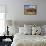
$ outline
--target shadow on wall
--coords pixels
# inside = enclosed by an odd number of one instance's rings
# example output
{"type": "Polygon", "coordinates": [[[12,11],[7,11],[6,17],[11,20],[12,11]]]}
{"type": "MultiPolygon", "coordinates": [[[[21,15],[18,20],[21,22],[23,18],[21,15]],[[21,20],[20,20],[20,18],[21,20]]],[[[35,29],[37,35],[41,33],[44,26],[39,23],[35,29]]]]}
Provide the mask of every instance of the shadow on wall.
{"type": "Polygon", "coordinates": [[[24,26],[24,24],[30,25],[30,24],[34,25],[32,24],[41,25],[46,25],[46,21],[20,21],[10,20],[6,20],[6,26],[24,26]]]}

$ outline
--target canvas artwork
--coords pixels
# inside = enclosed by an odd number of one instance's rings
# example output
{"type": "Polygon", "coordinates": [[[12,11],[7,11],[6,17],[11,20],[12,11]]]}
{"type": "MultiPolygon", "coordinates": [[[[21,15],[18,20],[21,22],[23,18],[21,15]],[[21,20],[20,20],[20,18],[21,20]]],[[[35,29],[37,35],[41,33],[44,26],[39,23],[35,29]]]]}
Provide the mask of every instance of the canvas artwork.
{"type": "Polygon", "coordinates": [[[36,15],[37,13],[37,6],[35,5],[24,5],[24,15],[36,15]]]}

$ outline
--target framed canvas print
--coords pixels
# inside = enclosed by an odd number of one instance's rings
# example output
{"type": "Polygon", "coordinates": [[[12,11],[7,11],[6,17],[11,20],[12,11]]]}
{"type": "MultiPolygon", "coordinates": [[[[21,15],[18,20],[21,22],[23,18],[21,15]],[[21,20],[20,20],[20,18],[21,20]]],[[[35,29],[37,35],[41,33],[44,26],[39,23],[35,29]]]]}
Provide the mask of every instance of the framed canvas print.
{"type": "Polygon", "coordinates": [[[36,15],[37,13],[37,5],[24,5],[24,15],[36,15]]]}

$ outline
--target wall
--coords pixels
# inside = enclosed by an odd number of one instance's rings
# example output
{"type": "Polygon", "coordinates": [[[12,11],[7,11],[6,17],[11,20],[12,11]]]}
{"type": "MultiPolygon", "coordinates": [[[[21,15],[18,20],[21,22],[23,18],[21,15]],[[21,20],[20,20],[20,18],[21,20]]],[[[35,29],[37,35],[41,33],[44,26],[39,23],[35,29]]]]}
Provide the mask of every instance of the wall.
{"type": "Polygon", "coordinates": [[[7,6],[6,10],[7,8],[6,12],[8,12],[6,16],[6,19],[9,20],[24,21],[46,21],[46,5],[45,7],[46,3],[46,0],[30,0],[32,1],[28,0],[30,1],[24,0],[0,0],[0,4],[6,4],[7,6]],[[37,5],[37,15],[35,16],[31,16],[27,15],[29,16],[24,15],[24,4],[28,4],[37,5]]]}

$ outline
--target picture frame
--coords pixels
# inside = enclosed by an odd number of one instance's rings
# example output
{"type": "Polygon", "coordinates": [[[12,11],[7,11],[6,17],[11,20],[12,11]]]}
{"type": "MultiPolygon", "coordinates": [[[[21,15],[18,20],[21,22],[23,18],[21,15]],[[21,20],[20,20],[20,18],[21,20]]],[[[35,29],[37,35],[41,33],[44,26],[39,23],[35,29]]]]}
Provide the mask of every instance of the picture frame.
{"type": "Polygon", "coordinates": [[[37,13],[37,5],[24,5],[24,15],[36,15],[37,13]]]}

